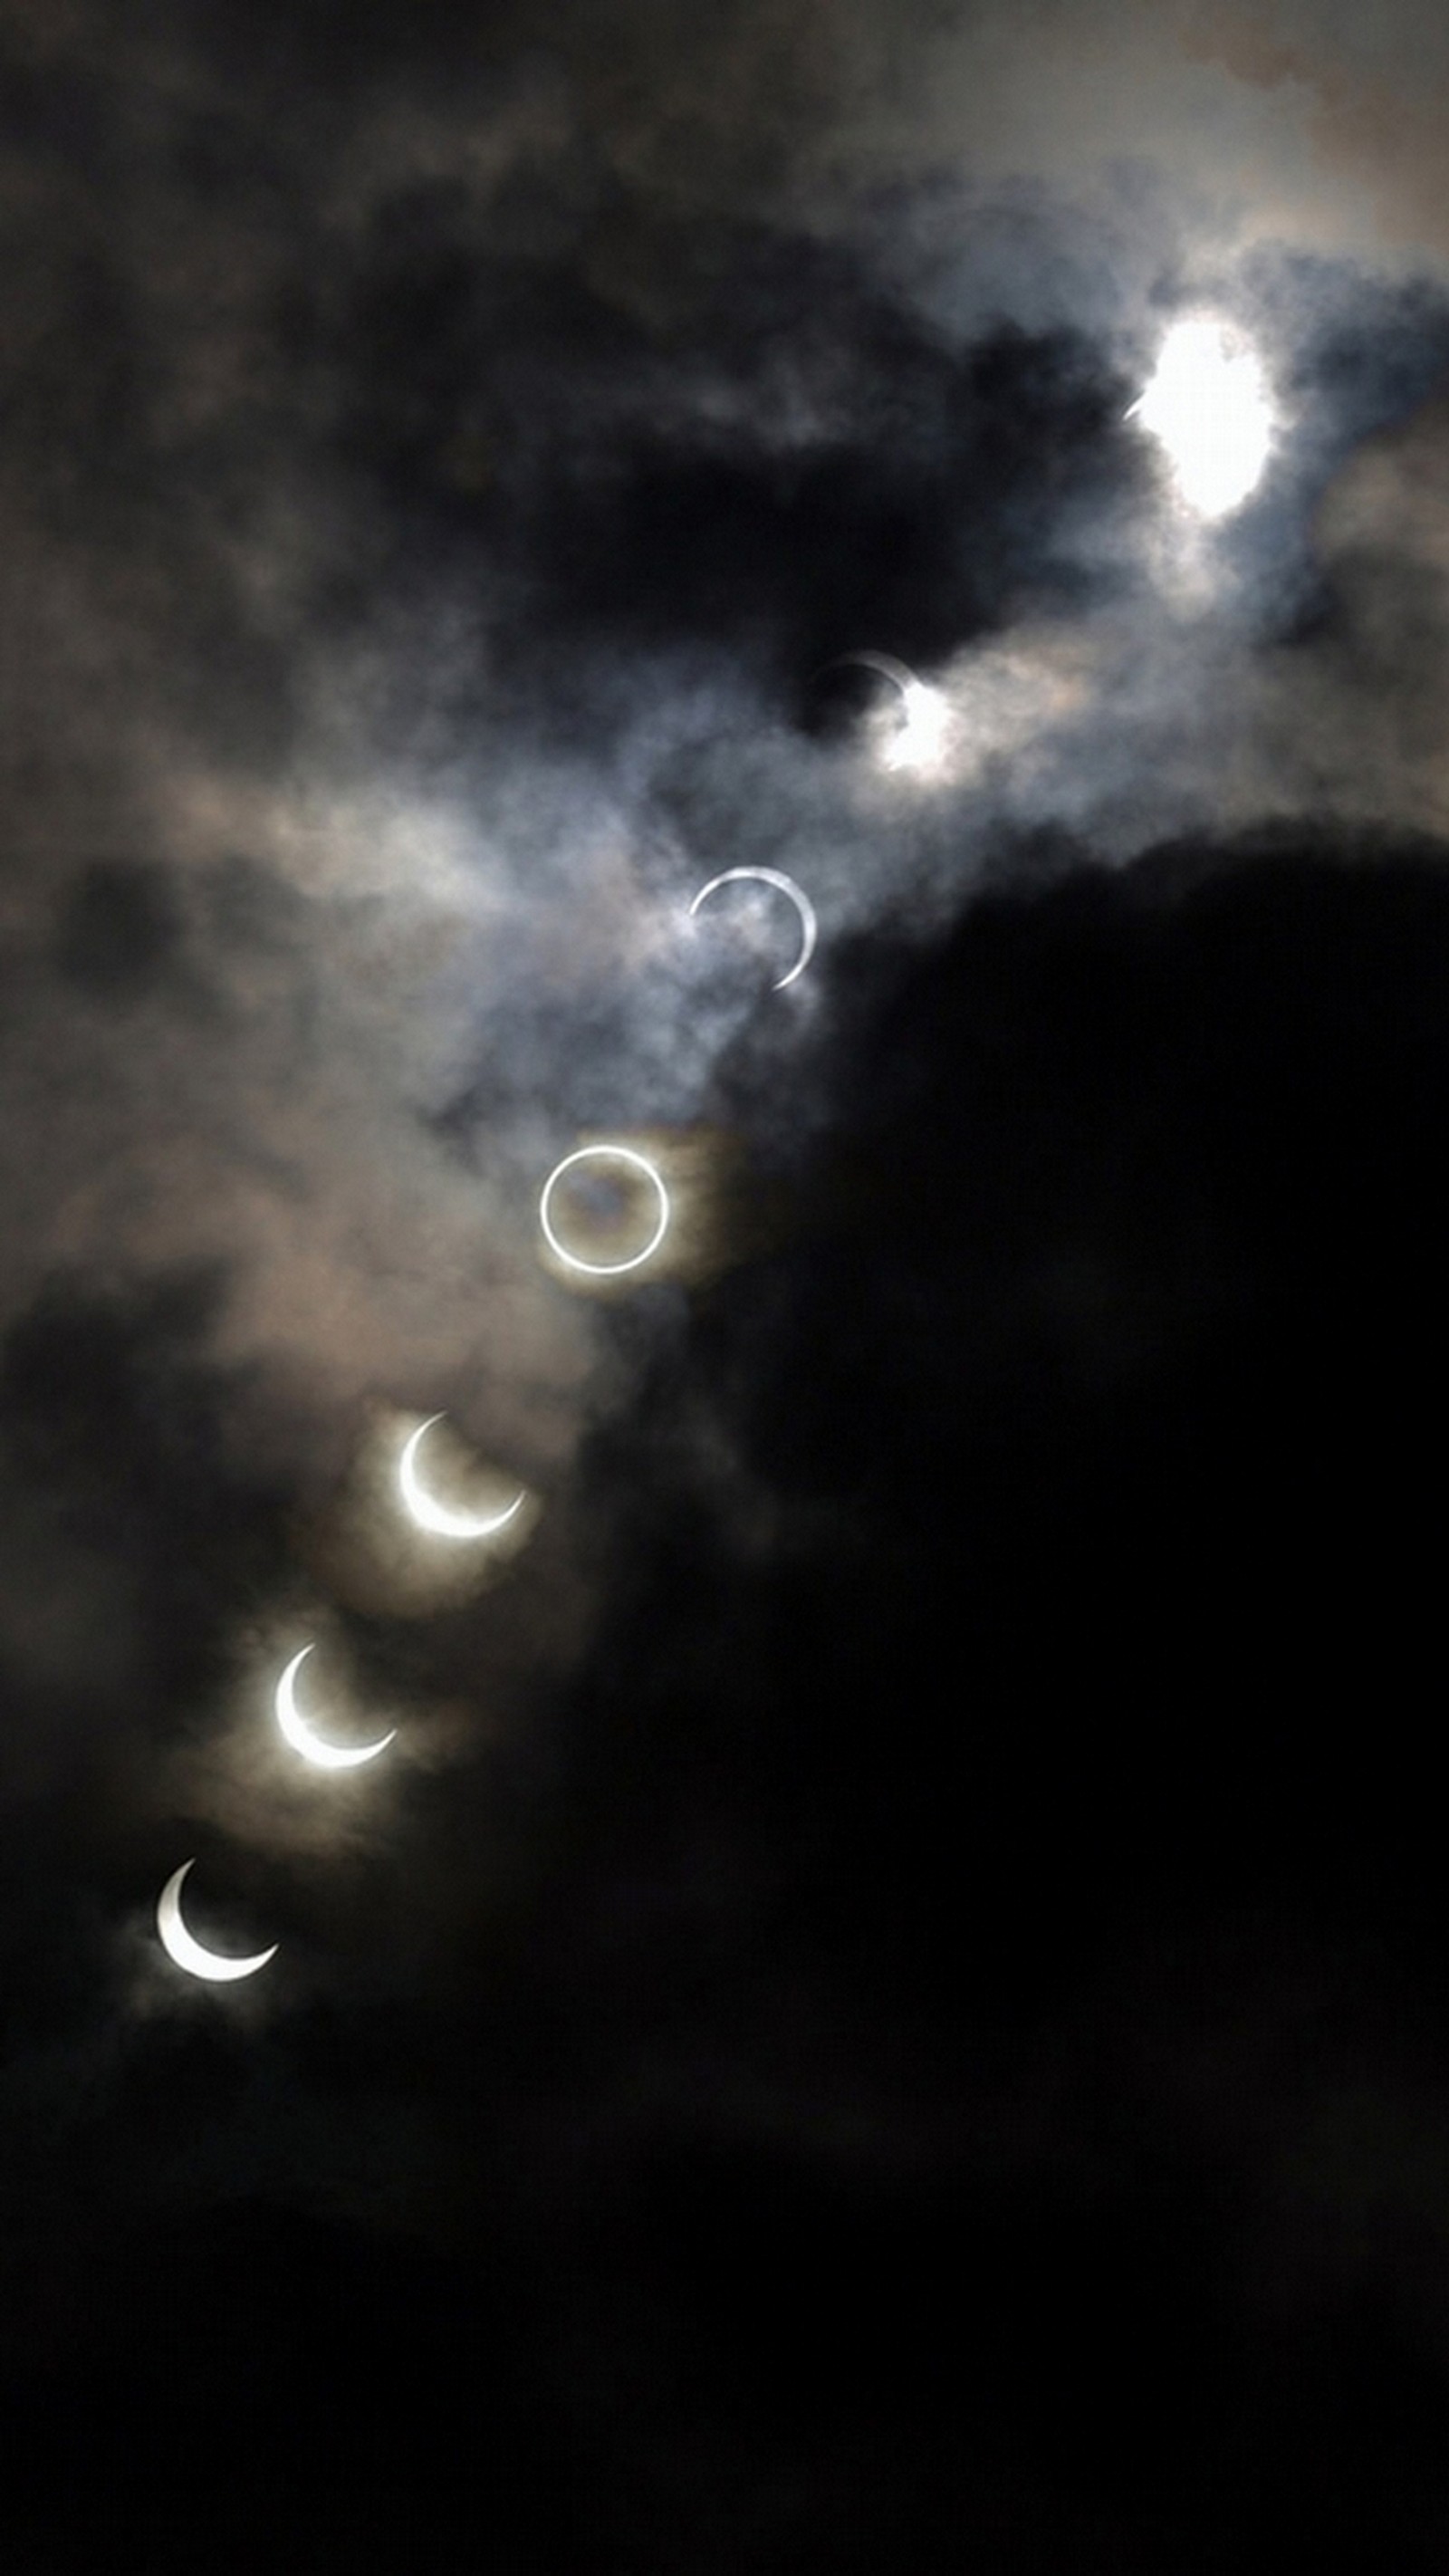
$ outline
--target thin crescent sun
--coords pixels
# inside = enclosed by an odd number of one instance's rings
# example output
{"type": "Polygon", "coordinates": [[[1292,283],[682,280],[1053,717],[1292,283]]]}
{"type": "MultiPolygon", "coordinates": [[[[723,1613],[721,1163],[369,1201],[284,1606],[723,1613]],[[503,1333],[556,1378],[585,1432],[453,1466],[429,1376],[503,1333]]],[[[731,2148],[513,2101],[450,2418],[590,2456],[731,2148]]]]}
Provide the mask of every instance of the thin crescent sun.
{"type": "Polygon", "coordinates": [[[398,1460],[398,1479],[404,1502],[416,1525],[433,1534],[457,1541],[479,1540],[501,1531],[518,1513],[526,1497],[522,1488],[511,1504],[495,1515],[482,1517],[450,1509],[435,1498],[424,1483],[417,1462],[418,1449],[428,1429],[445,1418],[440,1412],[425,1420],[406,1440],[398,1460]]]}
{"type": "Polygon", "coordinates": [[[213,1953],[196,1940],[186,1926],[181,1913],[180,1891],[194,1863],[194,1858],[181,1865],[167,1881],[157,1904],[157,1928],[160,1939],[172,1962],[192,1976],[210,1982],[229,1982],[250,1977],[266,1965],[276,1955],[277,1943],[257,1954],[234,1959],[213,1953]]]}
{"type": "Polygon", "coordinates": [[[801,924],[801,948],[799,956],[787,973],[776,981],[773,990],[783,990],[803,972],[814,952],[818,933],[817,918],[809,899],[793,878],[783,872],[762,866],[740,866],[723,872],[712,879],[696,894],[689,908],[691,918],[717,889],[732,882],[749,880],[764,883],[785,894],[796,908],[801,924]]]}
{"type": "Polygon", "coordinates": [[[278,1726],[287,1743],[307,1761],[320,1768],[337,1770],[353,1768],[371,1761],[395,1739],[396,1728],[368,1746],[340,1748],[318,1736],[296,1706],[295,1682],[298,1669],[313,1649],[309,1643],[288,1662],[277,1684],[274,1703],[278,1726]]]}
{"type": "Polygon", "coordinates": [[[838,656],[840,663],[860,665],[874,670],[893,684],[904,697],[914,688],[919,688],[921,684],[910,667],[892,655],[870,648],[838,656]]]}

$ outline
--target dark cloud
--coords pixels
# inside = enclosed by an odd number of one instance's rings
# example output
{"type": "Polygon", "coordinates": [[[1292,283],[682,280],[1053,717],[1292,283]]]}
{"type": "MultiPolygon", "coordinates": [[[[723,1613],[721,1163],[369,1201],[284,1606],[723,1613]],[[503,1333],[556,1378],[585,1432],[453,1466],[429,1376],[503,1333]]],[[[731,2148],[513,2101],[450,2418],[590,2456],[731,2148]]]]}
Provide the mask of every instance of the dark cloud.
{"type": "Polygon", "coordinates": [[[120,1004],[161,982],[174,959],[180,936],[179,912],[167,880],[159,870],[130,862],[93,862],[66,901],[57,942],[57,955],[62,974],[100,999],[120,1004]]]}

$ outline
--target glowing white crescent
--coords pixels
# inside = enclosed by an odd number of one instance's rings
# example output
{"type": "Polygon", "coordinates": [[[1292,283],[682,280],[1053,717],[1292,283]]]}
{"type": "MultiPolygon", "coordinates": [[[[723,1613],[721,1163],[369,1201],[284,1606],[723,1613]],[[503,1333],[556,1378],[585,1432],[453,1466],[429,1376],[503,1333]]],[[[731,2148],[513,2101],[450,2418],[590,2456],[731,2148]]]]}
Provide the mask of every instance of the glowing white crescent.
{"type": "Polygon", "coordinates": [[[278,1725],[286,1741],[308,1762],[327,1769],[350,1769],[376,1758],[395,1737],[396,1728],[372,1744],[355,1748],[338,1748],[318,1736],[296,1707],[295,1679],[300,1666],[313,1649],[310,1644],[301,1649],[287,1665],[277,1685],[274,1704],[278,1725]]]}
{"type": "Polygon", "coordinates": [[[904,697],[913,688],[921,685],[909,667],[895,657],[871,648],[841,656],[841,663],[852,663],[873,669],[894,684],[904,697]]]}
{"type": "Polygon", "coordinates": [[[773,990],[783,990],[801,974],[813,955],[817,939],[817,919],[809,899],[794,880],[782,872],[762,866],[742,866],[725,871],[707,883],[696,896],[690,906],[691,918],[717,888],[732,882],[748,880],[764,883],[785,894],[795,906],[800,918],[802,937],[801,951],[795,963],[786,974],[775,983],[773,990]]]}
{"type": "Polygon", "coordinates": [[[189,1974],[206,1981],[229,1982],[254,1975],[276,1955],[277,1943],[260,1953],[238,1959],[217,1955],[196,1941],[183,1921],[180,1904],[180,1890],[195,1860],[187,1860],[167,1881],[157,1905],[157,1929],[162,1943],[173,1962],[189,1974]]]}
{"type": "Polygon", "coordinates": [[[555,1166],[544,1186],[540,1202],[540,1222],[547,1241],[558,1258],[572,1268],[595,1275],[610,1275],[632,1270],[648,1260],[663,1241],[672,1214],[669,1196],[659,1171],[646,1157],[627,1147],[616,1145],[596,1145],[578,1149],[555,1166]],[[569,1251],[554,1231],[549,1212],[552,1193],[563,1175],[584,1161],[600,1158],[617,1161],[643,1173],[652,1185],[658,1199],[658,1218],[653,1234],[640,1251],[621,1261],[603,1263],[591,1261],[569,1251]]]}
{"type": "Polygon", "coordinates": [[[417,1464],[417,1451],[426,1432],[445,1416],[437,1413],[421,1424],[405,1442],[398,1463],[399,1484],[409,1513],[420,1527],[442,1537],[461,1541],[483,1539],[501,1530],[513,1519],[525,1500],[524,1490],[502,1512],[485,1518],[450,1509],[438,1502],[423,1483],[417,1464]]]}

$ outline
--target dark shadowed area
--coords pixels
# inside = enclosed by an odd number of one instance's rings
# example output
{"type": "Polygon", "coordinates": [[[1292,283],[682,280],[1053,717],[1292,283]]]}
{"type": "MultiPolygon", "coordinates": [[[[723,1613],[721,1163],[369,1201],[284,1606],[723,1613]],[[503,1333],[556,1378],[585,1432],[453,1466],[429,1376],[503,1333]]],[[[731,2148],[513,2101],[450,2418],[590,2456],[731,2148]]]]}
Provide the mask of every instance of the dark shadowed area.
{"type": "MultiPolygon", "coordinates": [[[[1341,2564],[1431,2566],[1444,2523],[1445,1919],[1425,1693],[1438,1617],[1423,1492],[1445,1432],[1437,1355],[1448,1256],[1434,1201],[1449,1134],[1449,892],[1438,851],[1298,843],[1169,853],[985,901],[926,959],[864,943],[841,962],[831,1144],[803,1176],[797,1241],[710,1290],[577,1467],[607,1601],[582,1663],[535,1718],[548,1759],[466,1762],[373,1851],[305,1871],[228,1862],[229,1931],[331,1953],[327,1989],[252,2027],[205,2009],[118,2033],[101,1923],[165,1859],[99,1743],[13,1844],[5,1916],[12,2021],[4,2360],[14,2539],[40,2565],[86,2565],[119,2524],[168,2572],[205,2541],[223,2563],[386,2568],[417,2542],[510,2565],[853,2567],[950,2564],[969,2533],[994,2567],[1280,2566],[1309,2539],[1341,2564]]],[[[227,1480],[204,1436],[218,1394],[179,1356],[205,1305],[194,1290],[149,1315],[40,1314],[11,1336],[5,1395],[11,1459],[64,1455],[48,1506],[74,1528],[109,1505],[136,1557],[149,1715],[117,1707],[131,1765],[203,1695],[209,1590],[275,1581],[278,1497],[227,1480]]],[[[468,1618],[425,1655],[467,1676],[468,1618]]]]}

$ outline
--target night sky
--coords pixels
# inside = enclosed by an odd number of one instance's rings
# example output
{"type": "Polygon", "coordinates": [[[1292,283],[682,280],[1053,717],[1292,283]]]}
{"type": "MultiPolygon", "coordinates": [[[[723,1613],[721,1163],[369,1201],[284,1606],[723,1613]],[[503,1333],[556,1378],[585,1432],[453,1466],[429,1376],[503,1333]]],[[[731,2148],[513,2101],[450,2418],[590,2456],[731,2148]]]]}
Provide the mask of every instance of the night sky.
{"type": "MultiPolygon", "coordinates": [[[[1449,2546],[1449,1909],[1441,1771],[1449,1246],[1449,25],[1422,0],[1030,0],[567,0],[537,9],[343,0],[0,1],[0,2543],[15,2576],[1302,2576],[1441,2576],[1449,2546]],[[1207,313],[1256,356],[1274,420],[1262,474],[1231,508],[1198,508],[1137,404],[1175,323],[1207,313]],[[538,1202],[557,1161],[602,1140],[647,1157],[671,1197],[658,1254],[603,1276],[550,1253],[538,1202]],[[467,1509],[528,1497],[496,1544],[426,1537],[400,1506],[399,1442],[437,1413],[434,1489],[467,1509]],[[272,1714],[282,1665],[312,1643],[298,1695],[331,1743],[395,1740],[350,1772],[299,1761],[272,1714]],[[186,1976],[157,1939],[161,1887],[187,1859],[186,1922],[215,1953],[277,1955],[233,1984],[186,1976]],[[785,874],[819,922],[798,978],[794,911],[739,867],[785,874]]],[[[594,1177],[563,1218],[616,1248],[650,1203],[594,1177]]]]}

